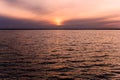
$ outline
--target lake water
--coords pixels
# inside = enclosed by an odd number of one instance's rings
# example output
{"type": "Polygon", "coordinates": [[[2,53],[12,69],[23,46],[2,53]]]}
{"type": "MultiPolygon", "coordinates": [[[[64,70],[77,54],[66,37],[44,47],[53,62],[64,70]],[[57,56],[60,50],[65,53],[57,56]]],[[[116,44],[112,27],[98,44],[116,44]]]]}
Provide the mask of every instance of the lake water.
{"type": "Polygon", "coordinates": [[[0,33],[0,80],[67,80],[116,80],[120,80],[120,31],[118,30],[1,30],[0,33]]]}

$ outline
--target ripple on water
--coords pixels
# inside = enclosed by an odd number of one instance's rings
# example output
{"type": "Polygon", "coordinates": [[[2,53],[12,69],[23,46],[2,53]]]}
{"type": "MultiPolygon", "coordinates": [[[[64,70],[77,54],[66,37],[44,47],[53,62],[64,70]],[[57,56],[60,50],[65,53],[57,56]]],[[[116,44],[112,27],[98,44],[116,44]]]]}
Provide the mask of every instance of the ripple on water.
{"type": "Polygon", "coordinates": [[[79,31],[81,30],[73,31],[66,31],[62,30],[46,31],[34,31],[30,30],[32,31],[14,31],[2,32],[0,31],[0,78],[2,80],[119,80],[120,78],[120,66],[118,65],[120,62],[119,56],[120,44],[120,39],[119,35],[120,31],[88,31],[79,31]],[[11,33],[11,36],[7,35],[11,33]]]}
{"type": "Polygon", "coordinates": [[[62,68],[50,69],[49,71],[62,72],[68,72],[74,69],[72,68],[66,67],[62,67],[62,68]]]}
{"type": "Polygon", "coordinates": [[[72,78],[61,78],[54,76],[52,77],[48,77],[48,79],[46,80],[75,80],[72,78]]]}

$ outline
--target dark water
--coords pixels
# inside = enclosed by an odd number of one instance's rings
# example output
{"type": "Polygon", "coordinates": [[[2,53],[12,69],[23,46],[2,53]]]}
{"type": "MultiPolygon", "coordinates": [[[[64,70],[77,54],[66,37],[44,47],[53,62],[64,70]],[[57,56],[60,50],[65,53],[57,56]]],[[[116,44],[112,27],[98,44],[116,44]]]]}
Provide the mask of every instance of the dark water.
{"type": "Polygon", "coordinates": [[[1,29],[0,34],[0,80],[120,80],[120,31],[108,30],[109,31],[103,30],[105,31],[99,30],[101,31],[93,30],[66,30],[36,30],[32,30],[24,31],[26,30],[20,31],[2,31],[1,29]]]}

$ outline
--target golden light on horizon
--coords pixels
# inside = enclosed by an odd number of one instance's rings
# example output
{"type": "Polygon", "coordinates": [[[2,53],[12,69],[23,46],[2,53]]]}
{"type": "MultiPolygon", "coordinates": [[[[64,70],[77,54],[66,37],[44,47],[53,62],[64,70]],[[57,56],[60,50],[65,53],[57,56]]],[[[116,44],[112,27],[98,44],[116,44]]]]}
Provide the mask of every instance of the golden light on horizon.
{"type": "Polygon", "coordinates": [[[62,24],[62,19],[58,18],[57,17],[54,21],[57,26],[63,25],[62,24]]]}

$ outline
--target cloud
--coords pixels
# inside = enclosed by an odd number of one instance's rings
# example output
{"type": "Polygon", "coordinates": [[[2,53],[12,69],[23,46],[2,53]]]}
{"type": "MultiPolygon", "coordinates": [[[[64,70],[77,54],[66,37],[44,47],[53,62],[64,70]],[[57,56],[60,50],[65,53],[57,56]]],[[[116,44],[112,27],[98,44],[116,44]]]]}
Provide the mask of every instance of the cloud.
{"type": "Polygon", "coordinates": [[[61,27],[56,26],[46,21],[36,21],[25,19],[18,19],[10,17],[2,16],[0,16],[0,29],[120,29],[120,20],[112,20],[114,21],[110,20],[106,20],[112,17],[110,17],[110,16],[98,18],[84,19],[77,19],[65,21],[61,27]]]}
{"type": "Polygon", "coordinates": [[[18,12],[18,10],[22,12],[26,11],[27,12],[31,14],[33,14],[39,17],[39,16],[41,17],[42,15],[42,19],[50,20],[57,17],[63,18],[65,20],[77,18],[86,18],[90,17],[103,16],[107,15],[116,14],[120,12],[119,9],[120,11],[120,5],[117,3],[120,3],[120,0],[114,0],[116,1],[110,0],[90,0],[92,1],[86,0],[74,0],[76,1],[70,0],[0,0],[3,4],[1,11],[2,10],[1,12],[8,13],[9,15],[13,15],[9,13],[10,9],[12,11],[16,11],[16,15],[17,14],[21,12],[18,12]],[[4,9],[6,10],[3,10],[4,9]]]}
{"type": "Polygon", "coordinates": [[[26,0],[4,0],[2,1],[9,5],[13,7],[13,8],[17,8],[24,9],[31,12],[39,14],[45,14],[49,12],[49,10],[48,10],[42,6],[45,4],[43,2],[39,0],[40,1],[37,0],[33,2],[37,2],[35,4],[31,2],[33,1],[26,0]],[[40,4],[37,4],[38,3],[40,4]]]}
{"type": "Polygon", "coordinates": [[[117,24],[120,24],[120,20],[108,20],[108,19],[116,16],[108,16],[106,17],[97,18],[85,19],[79,19],[69,20],[64,22],[64,27],[68,26],[67,27],[69,26],[69,28],[73,29],[77,28],[75,29],[105,29],[116,28],[120,28],[120,25],[117,24]]]}
{"type": "Polygon", "coordinates": [[[48,26],[52,26],[52,24],[48,23],[50,22],[44,21],[38,21],[40,22],[26,19],[18,19],[10,17],[2,16],[0,16],[0,29],[36,29],[49,28],[47,27],[52,28],[48,26]]]}

